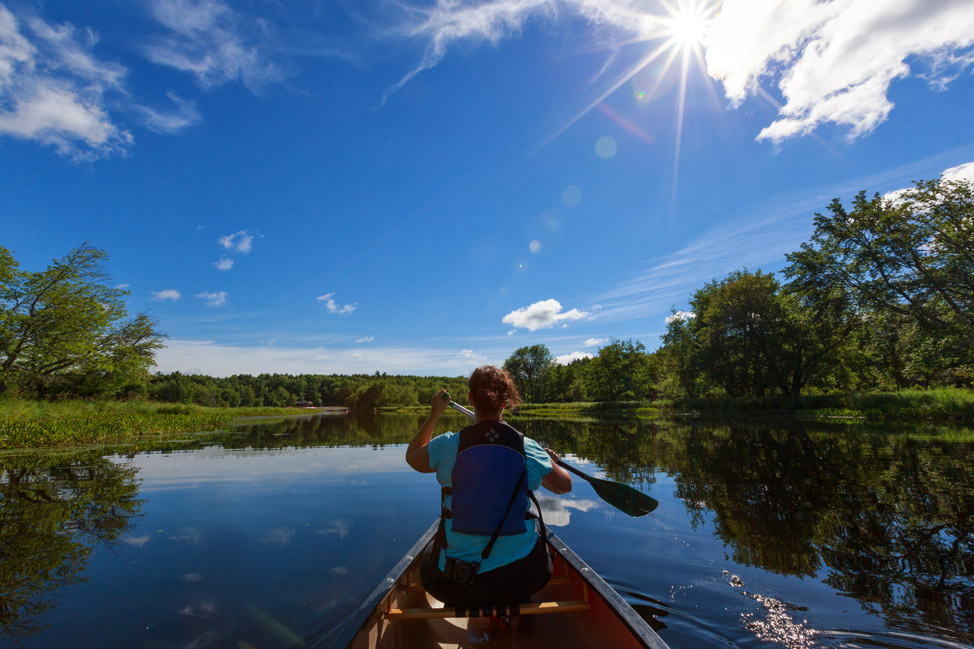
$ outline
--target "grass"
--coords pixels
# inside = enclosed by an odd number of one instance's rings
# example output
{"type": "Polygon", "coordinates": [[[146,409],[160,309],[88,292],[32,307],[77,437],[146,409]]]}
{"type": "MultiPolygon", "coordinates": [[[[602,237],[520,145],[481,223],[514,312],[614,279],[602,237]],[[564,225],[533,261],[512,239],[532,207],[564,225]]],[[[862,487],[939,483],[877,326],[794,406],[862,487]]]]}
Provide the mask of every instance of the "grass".
{"type": "Polygon", "coordinates": [[[0,403],[0,449],[51,447],[70,445],[103,444],[152,439],[162,440],[174,434],[218,430],[239,417],[295,414],[307,414],[306,412],[280,408],[210,408],[192,405],[128,401],[85,401],[45,402],[3,399],[0,403]]]}

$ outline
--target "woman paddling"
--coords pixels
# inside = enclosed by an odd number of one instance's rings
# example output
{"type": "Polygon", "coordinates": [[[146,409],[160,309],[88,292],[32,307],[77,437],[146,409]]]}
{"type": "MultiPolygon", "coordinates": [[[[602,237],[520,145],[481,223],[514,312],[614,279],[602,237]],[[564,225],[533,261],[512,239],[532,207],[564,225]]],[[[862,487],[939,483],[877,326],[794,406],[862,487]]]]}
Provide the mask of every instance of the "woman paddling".
{"type": "Polygon", "coordinates": [[[407,464],[419,472],[436,474],[441,487],[442,516],[439,532],[425,552],[421,568],[423,585],[429,593],[449,606],[471,608],[527,602],[551,577],[551,562],[545,540],[529,511],[532,492],[541,485],[558,495],[571,491],[571,475],[557,464],[558,455],[510,427],[502,418],[505,406],[516,406],[521,402],[515,385],[507,371],[489,365],[475,369],[469,380],[469,401],[476,413],[474,424],[458,432],[450,432],[431,440],[433,429],[447,406],[450,396],[442,389],[432,399],[431,412],[410,443],[406,453],[407,464]]]}

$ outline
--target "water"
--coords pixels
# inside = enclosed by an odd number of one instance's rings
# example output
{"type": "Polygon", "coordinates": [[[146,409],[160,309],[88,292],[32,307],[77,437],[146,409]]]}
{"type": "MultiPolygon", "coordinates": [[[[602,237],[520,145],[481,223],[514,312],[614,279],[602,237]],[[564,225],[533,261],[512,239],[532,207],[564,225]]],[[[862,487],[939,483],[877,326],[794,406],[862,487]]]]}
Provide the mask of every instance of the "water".
{"type": "MultiPolygon", "coordinates": [[[[633,519],[609,507],[579,478],[568,496],[539,492],[547,523],[645,617],[671,647],[961,647],[974,645],[974,431],[953,428],[898,430],[794,424],[710,424],[693,420],[670,422],[582,419],[513,421],[527,434],[560,451],[564,458],[592,475],[627,482],[661,500],[651,515],[633,519]]],[[[229,432],[187,439],[166,452],[89,451],[63,455],[13,454],[0,457],[0,645],[22,647],[277,648],[315,645],[341,624],[436,517],[439,492],[433,476],[412,472],[403,461],[404,447],[423,417],[371,414],[247,422],[229,432]]],[[[466,420],[446,417],[438,430],[460,427],[466,420]]]]}

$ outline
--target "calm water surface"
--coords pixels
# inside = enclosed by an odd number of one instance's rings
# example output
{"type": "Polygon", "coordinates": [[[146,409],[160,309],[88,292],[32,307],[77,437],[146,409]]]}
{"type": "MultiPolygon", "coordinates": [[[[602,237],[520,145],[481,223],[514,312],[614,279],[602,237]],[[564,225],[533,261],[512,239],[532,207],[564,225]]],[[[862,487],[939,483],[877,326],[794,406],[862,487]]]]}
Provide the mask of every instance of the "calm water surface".
{"type": "MultiPolygon", "coordinates": [[[[974,432],[966,429],[875,429],[797,424],[721,424],[594,419],[577,421],[513,420],[516,427],[553,448],[582,469],[644,489],[662,502],[652,515],[632,519],[604,504],[586,483],[578,479],[567,497],[539,492],[547,523],[638,610],[672,647],[961,647],[974,645],[974,432]]],[[[404,447],[423,417],[399,415],[349,416],[247,422],[230,432],[185,440],[166,452],[125,453],[125,449],[54,456],[31,454],[0,455],[0,647],[266,648],[322,646],[438,514],[438,489],[433,476],[414,473],[403,462],[404,447]]],[[[467,422],[446,416],[438,429],[458,428],[467,422]]]]}

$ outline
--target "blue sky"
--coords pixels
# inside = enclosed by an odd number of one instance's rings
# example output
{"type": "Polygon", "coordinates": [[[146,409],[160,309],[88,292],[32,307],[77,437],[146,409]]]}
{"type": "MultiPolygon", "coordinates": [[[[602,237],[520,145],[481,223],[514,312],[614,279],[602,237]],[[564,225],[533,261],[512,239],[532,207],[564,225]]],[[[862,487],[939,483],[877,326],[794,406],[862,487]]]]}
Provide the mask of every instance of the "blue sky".
{"type": "Polygon", "coordinates": [[[684,309],[693,290],[742,266],[776,272],[811,232],[813,216],[835,197],[848,201],[859,191],[887,193],[936,176],[974,179],[974,3],[948,0],[727,0],[722,2],[599,0],[343,0],[293,3],[205,0],[0,1],[0,240],[27,269],[38,269],[85,241],[108,251],[107,271],[130,291],[130,311],[149,311],[168,336],[157,369],[222,375],[265,372],[465,374],[481,363],[501,363],[517,347],[543,342],[560,358],[592,354],[610,338],[635,338],[654,349],[671,308],[684,309]]]}

